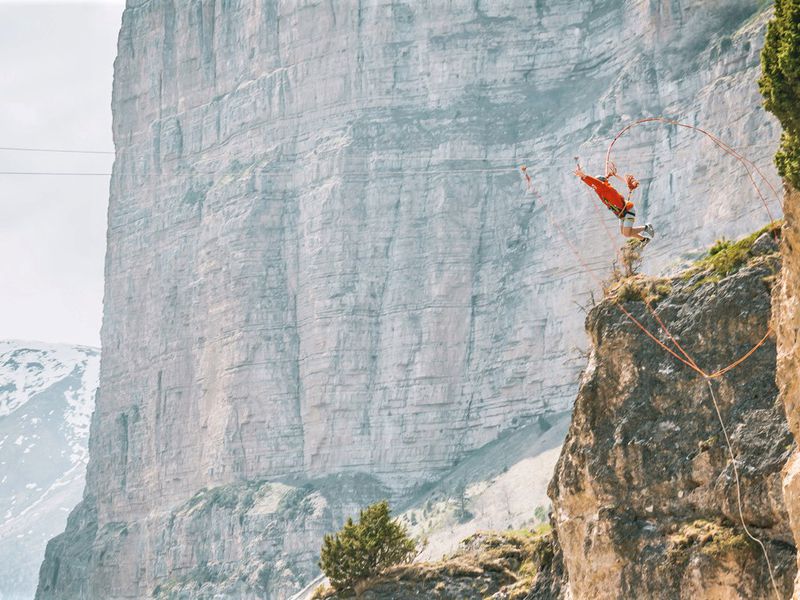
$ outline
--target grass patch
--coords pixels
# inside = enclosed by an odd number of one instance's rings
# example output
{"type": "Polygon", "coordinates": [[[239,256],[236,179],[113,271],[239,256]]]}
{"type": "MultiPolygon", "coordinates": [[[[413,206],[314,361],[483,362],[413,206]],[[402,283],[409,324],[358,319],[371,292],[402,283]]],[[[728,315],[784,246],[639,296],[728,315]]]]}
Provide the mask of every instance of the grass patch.
{"type": "Polygon", "coordinates": [[[335,590],[331,586],[326,584],[322,584],[315,589],[311,597],[311,600],[324,600],[335,596],[335,590]]]}
{"type": "Polygon", "coordinates": [[[697,551],[702,554],[712,557],[720,557],[725,555],[746,553],[753,552],[753,545],[743,532],[717,521],[698,519],[688,523],[683,524],[676,532],[669,536],[670,547],[669,554],[673,561],[685,562],[691,553],[697,551]]]}
{"type": "Polygon", "coordinates": [[[618,302],[622,303],[638,301],[642,301],[650,303],[656,302],[670,294],[672,290],[672,285],[670,280],[665,278],[651,278],[640,275],[633,275],[633,276],[622,278],[613,283],[609,283],[605,290],[606,296],[618,302]]]}
{"type": "Polygon", "coordinates": [[[509,600],[521,600],[527,597],[535,582],[540,572],[550,567],[555,557],[554,541],[551,527],[548,523],[538,526],[535,531],[525,532],[512,532],[511,544],[518,543],[518,548],[522,551],[519,557],[519,565],[513,570],[516,580],[513,584],[504,589],[506,596],[509,600]]]}
{"type": "Polygon", "coordinates": [[[606,297],[621,303],[636,301],[654,302],[671,293],[671,283],[668,279],[646,277],[638,273],[642,260],[642,251],[643,247],[638,240],[629,240],[621,249],[617,260],[614,264],[610,278],[603,285],[603,290],[606,297]]]}
{"type": "MultiPolygon", "coordinates": [[[[541,524],[533,530],[508,530],[500,532],[480,532],[466,538],[455,553],[437,562],[421,562],[392,566],[355,587],[356,596],[372,589],[384,594],[387,589],[402,590],[425,597],[446,598],[467,580],[488,597],[499,590],[505,600],[522,600],[528,596],[540,574],[551,570],[556,553],[552,529],[549,524],[541,524]]],[[[314,591],[313,599],[344,598],[325,586],[321,586],[314,591]]]]}
{"type": "Polygon", "coordinates": [[[423,581],[439,580],[445,578],[483,578],[493,573],[503,582],[502,589],[505,597],[509,600],[521,600],[527,596],[540,572],[550,567],[555,556],[554,540],[550,524],[542,524],[534,530],[511,530],[500,532],[482,532],[474,534],[462,542],[462,548],[449,558],[437,563],[418,563],[401,567],[404,579],[408,578],[423,581]]]}
{"type": "Polygon", "coordinates": [[[700,273],[706,273],[698,282],[697,286],[709,282],[714,283],[735,272],[747,263],[753,256],[752,251],[755,241],[763,234],[779,235],[782,220],[768,225],[749,235],[736,241],[720,239],[710,248],[706,256],[701,258],[683,274],[684,280],[689,279],[700,273]]]}

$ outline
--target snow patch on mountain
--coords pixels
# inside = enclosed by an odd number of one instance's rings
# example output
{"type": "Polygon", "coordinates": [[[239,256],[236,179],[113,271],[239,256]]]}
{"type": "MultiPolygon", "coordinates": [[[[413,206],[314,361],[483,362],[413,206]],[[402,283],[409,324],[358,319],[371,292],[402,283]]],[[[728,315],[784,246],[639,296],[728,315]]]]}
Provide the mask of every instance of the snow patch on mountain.
{"type": "MultiPolygon", "coordinates": [[[[0,341],[0,417],[7,416],[25,404],[34,396],[45,390],[54,383],[70,375],[75,368],[82,366],[84,370],[88,368],[93,369],[92,375],[99,378],[99,361],[95,360],[99,355],[99,350],[89,347],[16,341],[0,341]]],[[[84,420],[85,410],[76,410],[75,426],[82,427],[84,420]]],[[[76,407],[86,404],[86,398],[76,398],[72,404],[76,407]]]]}
{"type": "Polygon", "coordinates": [[[0,598],[14,600],[33,597],[38,571],[47,540],[63,530],[69,512],[81,497],[84,485],[89,431],[99,377],[100,354],[97,348],[35,342],[0,341],[0,598]]]}

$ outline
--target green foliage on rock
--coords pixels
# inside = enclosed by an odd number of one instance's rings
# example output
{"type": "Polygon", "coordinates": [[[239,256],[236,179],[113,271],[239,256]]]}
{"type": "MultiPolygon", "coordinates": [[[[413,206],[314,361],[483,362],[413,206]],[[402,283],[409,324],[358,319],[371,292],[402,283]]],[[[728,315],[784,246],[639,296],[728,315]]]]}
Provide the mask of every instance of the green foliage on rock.
{"type": "Polygon", "coordinates": [[[800,0],[775,0],[775,15],[769,23],[764,46],[761,56],[762,68],[762,76],[759,81],[760,90],[765,99],[765,108],[777,116],[784,129],[781,139],[781,146],[775,157],[775,161],[780,174],[796,188],[800,188],[800,0]]]}
{"type": "Polygon", "coordinates": [[[728,556],[751,556],[758,553],[757,547],[754,542],[750,541],[742,530],[729,523],[718,521],[701,519],[679,524],[674,527],[674,532],[667,537],[667,557],[670,563],[685,566],[691,559],[699,554],[708,557],[722,558],[728,556]]]}
{"type": "MultiPolygon", "coordinates": [[[[689,279],[701,271],[707,273],[706,277],[698,281],[698,285],[705,283],[718,281],[722,278],[735,272],[750,261],[754,255],[754,247],[756,243],[766,233],[771,238],[779,237],[783,220],[778,220],[736,241],[724,239],[717,240],[705,256],[696,261],[694,265],[683,273],[683,279],[689,279]]],[[[772,246],[770,241],[771,252],[777,252],[777,245],[772,246]]]]}
{"type": "Polygon", "coordinates": [[[337,593],[345,595],[353,593],[357,584],[376,575],[381,571],[393,565],[410,562],[416,552],[416,543],[408,537],[406,528],[391,518],[388,502],[384,501],[370,506],[360,512],[359,522],[355,524],[351,518],[338,533],[325,535],[319,565],[337,593]]]}
{"type": "Polygon", "coordinates": [[[534,513],[534,517],[536,522],[543,523],[547,520],[548,515],[548,511],[546,507],[540,505],[535,508],[534,513]]]}

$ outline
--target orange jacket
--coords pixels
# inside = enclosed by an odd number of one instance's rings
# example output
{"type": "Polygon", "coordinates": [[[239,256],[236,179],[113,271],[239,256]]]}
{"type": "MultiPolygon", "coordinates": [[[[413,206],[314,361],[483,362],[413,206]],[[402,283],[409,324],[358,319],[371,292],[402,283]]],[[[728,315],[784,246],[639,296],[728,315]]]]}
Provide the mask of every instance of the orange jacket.
{"type": "Polygon", "coordinates": [[[625,211],[633,208],[633,203],[627,202],[623,196],[609,183],[587,175],[580,179],[594,190],[603,202],[616,216],[621,218],[624,215],[625,211]]]}

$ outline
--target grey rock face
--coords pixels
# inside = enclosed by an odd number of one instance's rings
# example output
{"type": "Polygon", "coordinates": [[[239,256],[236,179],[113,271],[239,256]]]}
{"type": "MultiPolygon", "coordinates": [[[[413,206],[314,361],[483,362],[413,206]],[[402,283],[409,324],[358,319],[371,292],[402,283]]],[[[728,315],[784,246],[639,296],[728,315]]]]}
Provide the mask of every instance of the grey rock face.
{"type": "Polygon", "coordinates": [[[39,568],[48,539],[63,530],[69,512],[80,500],[84,485],[90,419],[99,372],[99,350],[94,348],[15,341],[0,341],[0,599],[19,600],[33,597],[39,568]]]}
{"type": "MultiPolygon", "coordinates": [[[[614,259],[586,189],[569,174],[576,152],[598,168],[606,141],[634,115],[666,114],[702,124],[765,164],[778,132],[761,110],[755,83],[764,19],[755,1],[690,2],[459,1],[446,3],[225,1],[207,2],[129,0],[120,32],[113,101],[117,155],[111,189],[101,384],[83,514],[96,514],[97,540],[79,557],[69,554],[81,532],[70,527],[44,564],[41,597],[70,596],[75,572],[89,572],[88,596],[143,597],[172,576],[156,559],[171,545],[163,537],[171,513],[202,489],[265,480],[314,480],[341,473],[373,477],[395,502],[448,471],[464,454],[495,439],[503,431],[568,408],[582,360],[574,349],[584,346],[578,306],[591,286],[550,223],[557,218],[582,246],[592,267],[602,270],[614,259]],[[516,167],[529,162],[544,201],[526,195],[516,167]]],[[[620,142],[617,163],[643,181],[640,211],[660,232],[650,251],[654,268],[724,233],[735,234],[765,219],[727,159],[686,131],[642,127],[620,142]]],[[[203,533],[197,530],[175,544],[196,545],[203,533]]],[[[300,574],[314,567],[310,558],[291,566],[300,574]]],[[[297,588],[287,577],[274,598],[297,588]]]]}

